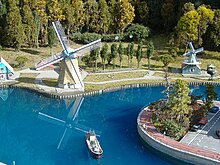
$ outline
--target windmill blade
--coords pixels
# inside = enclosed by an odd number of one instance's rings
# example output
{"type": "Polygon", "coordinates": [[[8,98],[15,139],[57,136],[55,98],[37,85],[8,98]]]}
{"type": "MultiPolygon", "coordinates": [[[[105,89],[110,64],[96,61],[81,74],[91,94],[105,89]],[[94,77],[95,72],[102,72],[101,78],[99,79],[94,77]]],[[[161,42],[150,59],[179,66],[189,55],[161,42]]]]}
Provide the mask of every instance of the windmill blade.
{"type": "Polygon", "coordinates": [[[75,100],[73,105],[71,109],[68,114],[67,119],[68,120],[73,120],[71,121],[75,120],[76,116],[77,116],[81,106],[84,99],[83,97],[77,97],[75,100]]]}
{"type": "Polygon", "coordinates": [[[59,149],[63,150],[65,147],[68,141],[71,136],[72,132],[72,129],[70,128],[66,128],[64,131],[64,132],[57,147],[57,149],[59,149]]]}
{"type": "Polygon", "coordinates": [[[189,46],[192,51],[194,52],[195,50],[193,45],[192,42],[189,42],[189,46]]]}
{"type": "Polygon", "coordinates": [[[101,39],[97,39],[99,40],[96,40],[88,44],[78,48],[73,51],[70,56],[73,56],[74,58],[77,57],[73,55],[75,54],[76,52],[77,56],[81,56],[85,54],[86,53],[90,52],[90,51],[100,47],[101,45],[101,39]]]}
{"type": "Polygon", "coordinates": [[[59,40],[63,48],[66,52],[68,55],[68,49],[67,51],[68,45],[68,41],[63,29],[59,21],[54,21],[56,22],[52,22],[52,24],[59,40]]]}
{"type": "Polygon", "coordinates": [[[204,50],[203,46],[202,48],[200,48],[196,50],[195,49],[195,54],[203,51],[204,50]]]}
{"type": "Polygon", "coordinates": [[[100,136],[101,135],[101,131],[96,130],[90,127],[77,123],[75,125],[75,129],[85,133],[91,131],[89,130],[94,130],[97,136],[100,136]]]}
{"type": "Polygon", "coordinates": [[[192,52],[187,52],[182,55],[184,56],[189,56],[194,53],[192,52]]]}
{"type": "Polygon", "coordinates": [[[40,119],[48,122],[62,127],[65,127],[66,122],[57,118],[53,117],[43,113],[39,112],[38,114],[38,118],[40,119]]]}
{"type": "Polygon", "coordinates": [[[36,64],[35,65],[35,69],[38,70],[42,69],[57,62],[61,61],[64,57],[63,58],[63,53],[61,52],[56,54],[55,54],[41,61],[36,64]]]}

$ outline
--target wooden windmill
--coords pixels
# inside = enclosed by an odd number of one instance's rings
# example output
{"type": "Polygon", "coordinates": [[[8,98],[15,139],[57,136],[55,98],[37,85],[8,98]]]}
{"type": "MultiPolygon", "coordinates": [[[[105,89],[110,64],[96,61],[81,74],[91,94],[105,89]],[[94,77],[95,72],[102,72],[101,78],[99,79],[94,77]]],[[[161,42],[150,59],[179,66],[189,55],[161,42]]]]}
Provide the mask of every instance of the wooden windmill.
{"type": "Polygon", "coordinates": [[[195,50],[193,45],[192,42],[189,42],[189,46],[191,50],[190,51],[183,54],[183,56],[189,57],[188,58],[188,59],[184,61],[183,62],[182,69],[182,73],[185,74],[201,74],[201,69],[199,65],[202,63],[198,61],[196,57],[196,54],[203,51],[204,50],[203,47],[195,50]]]}
{"type": "Polygon", "coordinates": [[[101,46],[101,39],[92,42],[76,49],[71,49],[68,45],[68,41],[66,36],[65,35],[61,25],[58,21],[52,22],[52,24],[63,49],[63,51],[57,54],[55,54],[39,62],[35,65],[36,70],[39,70],[57,62],[61,61],[59,77],[58,78],[58,86],[62,88],[85,89],[84,88],[84,83],[83,83],[78,64],[78,57],[83,55],[101,46]]]}

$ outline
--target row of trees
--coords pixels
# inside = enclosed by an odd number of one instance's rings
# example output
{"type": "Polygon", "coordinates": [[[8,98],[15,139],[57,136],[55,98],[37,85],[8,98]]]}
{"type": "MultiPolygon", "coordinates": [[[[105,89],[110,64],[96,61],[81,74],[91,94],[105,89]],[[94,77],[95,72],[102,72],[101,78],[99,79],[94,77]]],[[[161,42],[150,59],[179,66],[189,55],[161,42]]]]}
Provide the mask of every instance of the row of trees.
{"type": "Polygon", "coordinates": [[[136,1],[120,0],[121,1],[112,0],[59,0],[0,0],[0,35],[3,36],[0,41],[2,45],[7,45],[19,49],[21,45],[25,44],[31,47],[40,45],[44,45],[48,43],[47,35],[52,21],[56,20],[60,20],[65,28],[66,34],[69,35],[76,32],[93,32],[101,34],[119,33],[123,33],[127,26],[133,23],[138,23],[149,27],[154,30],[168,32],[175,32],[174,38],[180,43],[191,40],[197,40],[199,44],[202,44],[202,38],[209,27],[210,34],[206,35],[211,37],[217,46],[220,44],[219,34],[220,30],[219,26],[220,18],[219,10],[220,5],[219,1],[211,0],[212,1],[202,0],[197,1],[195,0],[145,0],[136,1]],[[211,6],[201,6],[203,3],[211,6]],[[173,29],[176,25],[176,31],[173,29]]]}
{"type": "Polygon", "coordinates": [[[144,42],[140,41],[137,46],[137,48],[135,48],[134,42],[129,43],[127,46],[128,47],[124,47],[122,43],[120,42],[118,46],[116,43],[112,43],[109,50],[109,47],[107,43],[106,42],[100,50],[99,48],[92,51],[91,50],[90,56],[85,56],[81,59],[87,64],[85,65],[91,66],[93,67],[93,71],[96,71],[97,69],[97,64],[100,57],[103,70],[105,70],[106,66],[106,61],[109,66],[112,62],[113,69],[117,68],[116,67],[116,60],[117,58],[120,64],[120,68],[122,68],[123,56],[126,55],[127,57],[127,66],[130,68],[132,68],[133,58],[136,57],[137,63],[137,68],[140,68],[140,63],[143,57],[144,58],[148,58],[148,69],[150,69],[150,59],[154,53],[154,45],[152,41],[148,42],[145,46],[146,48],[147,49],[143,50],[143,43],[144,42]]]}

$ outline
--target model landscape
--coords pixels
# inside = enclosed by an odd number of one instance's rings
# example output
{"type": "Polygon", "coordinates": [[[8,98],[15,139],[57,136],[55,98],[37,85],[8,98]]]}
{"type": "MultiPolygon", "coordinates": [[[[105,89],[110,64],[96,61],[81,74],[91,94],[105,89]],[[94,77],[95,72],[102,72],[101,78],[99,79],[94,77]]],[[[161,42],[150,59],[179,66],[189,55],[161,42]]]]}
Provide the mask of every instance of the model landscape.
{"type": "MultiPolygon", "coordinates": [[[[89,95],[102,94],[111,91],[128,88],[152,88],[150,86],[160,86],[164,88],[160,93],[161,99],[154,96],[152,100],[145,103],[145,107],[136,118],[138,118],[138,131],[140,139],[155,149],[162,152],[166,150],[165,154],[175,157],[177,153],[185,153],[184,147],[187,146],[187,153],[192,148],[192,154],[186,158],[180,154],[176,158],[184,162],[196,164],[211,164],[220,163],[220,148],[214,146],[220,146],[219,132],[220,130],[218,92],[220,67],[220,27],[220,2],[216,0],[207,1],[203,0],[188,0],[184,1],[164,0],[130,1],[126,0],[116,1],[112,0],[60,1],[56,0],[52,1],[43,0],[37,1],[22,0],[18,2],[14,0],[1,0],[0,5],[0,87],[0,94],[5,106],[7,106],[7,100],[14,88],[26,88],[31,91],[37,92],[45,96],[60,99],[65,99],[67,118],[63,119],[64,114],[56,112],[49,114],[43,110],[47,107],[39,105],[34,111],[39,119],[65,128],[63,135],[55,149],[66,151],[73,128],[86,134],[85,139],[88,151],[93,158],[106,160],[108,151],[105,144],[102,149],[95,135],[90,132],[90,124],[84,125],[79,124],[84,120],[79,120],[80,109],[83,104],[83,99],[89,95]],[[192,91],[200,86],[204,87],[203,92],[198,93],[192,91]],[[177,150],[167,150],[163,144],[171,146],[177,150]],[[207,138],[210,143],[202,145],[207,138]],[[156,140],[162,145],[157,148],[156,140]],[[165,137],[165,142],[159,138],[165,137]],[[195,154],[200,156],[193,157],[195,154]],[[151,137],[154,141],[150,141],[151,137]]],[[[0,162],[16,164],[14,160],[10,162],[4,160],[4,156],[0,154],[0,162]]],[[[105,141],[103,134],[98,138],[101,142],[105,141]]],[[[87,106],[95,107],[96,102],[91,102],[87,106]]],[[[48,101],[52,108],[56,106],[48,101]]],[[[117,163],[123,165],[123,160],[117,163]]]]}

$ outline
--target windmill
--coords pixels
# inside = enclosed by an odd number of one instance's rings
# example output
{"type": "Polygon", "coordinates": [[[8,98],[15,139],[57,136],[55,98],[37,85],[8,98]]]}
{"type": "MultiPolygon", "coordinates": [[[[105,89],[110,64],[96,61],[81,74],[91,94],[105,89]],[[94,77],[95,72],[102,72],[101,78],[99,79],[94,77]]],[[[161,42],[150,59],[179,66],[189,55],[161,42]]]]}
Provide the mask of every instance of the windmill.
{"type": "MultiPolygon", "coordinates": [[[[41,112],[38,113],[38,118],[40,119],[48,122],[59,126],[65,128],[63,135],[62,135],[57,147],[57,149],[64,149],[68,141],[71,136],[73,129],[75,129],[85,133],[92,129],[91,128],[80,124],[77,121],[79,111],[84,99],[83,97],[78,97],[74,100],[65,100],[66,106],[69,111],[67,117],[65,121],[61,119],[57,118],[41,112]]],[[[96,131],[97,134],[100,134],[100,131],[96,131]]]]}
{"type": "Polygon", "coordinates": [[[53,55],[39,62],[35,65],[36,70],[39,70],[58,62],[61,61],[60,68],[61,70],[59,74],[58,81],[58,86],[62,88],[65,88],[80,89],[84,90],[84,83],[83,83],[78,64],[78,60],[77,58],[84,55],[84,54],[89,52],[101,46],[101,39],[99,39],[76,49],[71,49],[68,45],[68,41],[63,29],[59,21],[54,21],[56,22],[52,22],[53,27],[55,31],[63,49],[63,51],[59,53],[53,55]]]}
{"type": "Polygon", "coordinates": [[[182,69],[182,73],[185,74],[201,74],[201,69],[199,65],[202,63],[198,61],[196,57],[196,54],[203,51],[204,50],[203,47],[195,50],[193,45],[192,42],[189,42],[190,51],[183,54],[183,56],[189,57],[188,58],[188,59],[183,61],[182,69]]]}

